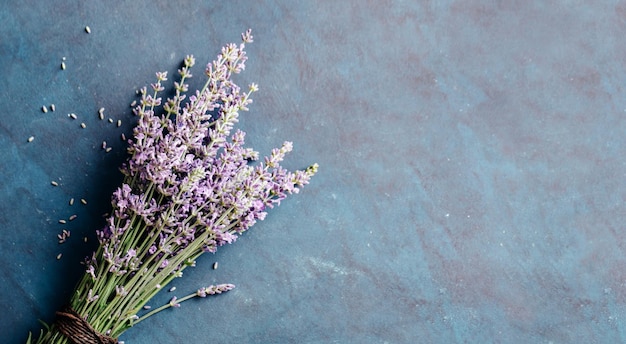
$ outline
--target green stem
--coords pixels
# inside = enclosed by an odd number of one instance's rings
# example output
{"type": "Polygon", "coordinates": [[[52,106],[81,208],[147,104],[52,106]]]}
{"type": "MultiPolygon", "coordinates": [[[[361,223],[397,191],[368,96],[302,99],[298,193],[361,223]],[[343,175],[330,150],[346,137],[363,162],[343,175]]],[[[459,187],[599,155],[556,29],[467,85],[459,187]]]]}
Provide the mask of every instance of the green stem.
{"type": "Polygon", "coordinates": [[[154,309],[140,317],[132,323],[133,326],[142,321],[164,310],[175,306],[183,302],[198,296],[197,291],[196,293],[192,293],[181,298],[176,300],[175,302],[170,302],[158,308],[154,309]]]}

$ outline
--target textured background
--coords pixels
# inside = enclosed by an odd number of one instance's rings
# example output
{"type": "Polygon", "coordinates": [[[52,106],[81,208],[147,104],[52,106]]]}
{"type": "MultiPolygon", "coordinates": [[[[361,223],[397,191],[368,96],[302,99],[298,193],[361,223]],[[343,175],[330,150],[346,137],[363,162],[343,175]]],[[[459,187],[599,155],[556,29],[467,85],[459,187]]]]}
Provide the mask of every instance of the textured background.
{"type": "MultiPolygon", "coordinates": [[[[29,330],[38,330],[37,318],[51,321],[55,310],[66,301],[83,268],[77,263],[94,248],[93,231],[102,225],[101,214],[108,210],[111,192],[121,179],[117,169],[126,156],[119,134],[131,132],[133,118],[129,107],[136,89],[152,81],[155,71],[166,70],[173,74],[186,54],[195,54],[199,63],[193,88],[202,83],[202,65],[214,57],[223,43],[239,41],[239,34],[250,26],[254,31],[247,71],[236,79],[242,84],[257,81],[261,90],[239,126],[248,132],[249,144],[264,153],[290,139],[296,148],[287,165],[298,169],[316,161],[322,167],[310,186],[284,203],[237,242],[201,259],[200,265],[175,282],[180,296],[209,283],[234,282],[236,290],[215,298],[189,301],[182,308],[161,313],[122,335],[126,343],[372,343],[453,342],[602,343],[626,341],[625,203],[626,147],[626,1],[301,1],[296,5],[291,1],[86,1],[48,2],[24,0],[0,7],[0,275],[0,332],[5,343],[23,343],[29,330]],[[100,106],[111,119],[124,121],[121,128],[96,118],[100,106]],[[57,245],[56,234],[65,227],[73,233],[65,245],[57,245]],[[56,220],[76,213],[79,218],[63,228],[56,220]],[[70,197],[87,199],[89,204],[68,206],[70,197]],[[56,104],[56,112],[41,113],[41,105],[56,104]],[[114,149],[107,155],[99,147],[103,139],[114,149]],[[77,113],[79,121],[68,119],[67,113],[77,113]],[[68,69],[59,69],[63,56],[68,69]],[[209,267],[219,260],[218,271],[209,267]]],[[[172,294],[164,292],[154,304],[165,302],[172,294]]]]}

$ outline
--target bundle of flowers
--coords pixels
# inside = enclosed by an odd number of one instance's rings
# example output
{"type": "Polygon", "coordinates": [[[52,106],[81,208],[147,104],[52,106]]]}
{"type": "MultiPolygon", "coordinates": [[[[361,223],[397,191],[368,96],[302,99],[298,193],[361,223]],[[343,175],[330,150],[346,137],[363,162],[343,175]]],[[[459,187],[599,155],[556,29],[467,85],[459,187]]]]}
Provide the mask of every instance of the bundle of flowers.
{"type": "Polygon", "coordinates": [[[99,247],[85,263],[86,271],[66,307],[58,312],[56,321],[42,330],[36,340],[30,334],[26,343],[117,343],[117,338],[126,330],[154,314],[192,298],[223,293],[235,287],[231,284],[210,285],[180,299],[174,298],[164,306],[148,311],[146,304],[175,278],[182,276],[185,268],[195,266],[197,258],[207,252],[215,252],[218,247],[235,241],[239,235],[267,216],[267,209],[279,204],[289,194],[296,193],[317,171],[317,163],[304,170],[288,171],[280,163],[293,146],[289,141],[260,161],[258,152],[244,146],[245,132],[234,129],[240,111],[246,111],[252,101],[250,95],[258,89],[254,83],[244,92],[231,80],[232,76],[244,70],[246,61],[245,44],[254,41],[249,30],[242,34],[242,43],[225,45],[216,59],[207,65],[205,73],[208,78],[203,88],[188,96],[186,80],[192,77],[190,70],[196,60],[188,55],[179,71],[180,81],[174,83],[174,95],[163,102],[161,96],[168,73],[157,73],[156,82],[142,89],[141,103],[133,110],[139,119],[129,143],[129,159],[121,168],[125,176],[123,183],[112,195],[112,211],[103,229],[98,231],[99,247]]]}

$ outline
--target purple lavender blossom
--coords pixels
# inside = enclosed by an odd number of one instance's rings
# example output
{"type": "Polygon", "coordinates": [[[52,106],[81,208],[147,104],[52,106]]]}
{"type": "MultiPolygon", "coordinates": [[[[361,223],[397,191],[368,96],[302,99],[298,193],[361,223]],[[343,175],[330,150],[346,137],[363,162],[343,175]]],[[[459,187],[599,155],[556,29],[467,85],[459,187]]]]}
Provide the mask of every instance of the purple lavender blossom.
{"type": "Polygon", "coordinates": [[[206,297],[207,295],[211,295],[220,294],[227,291],[231,290],[235,288],[235,285],[231,284],[222,284],[218,285],[211,285],[205,288],[198,289],[197,293],[197,296],[202,297],[206,297]]]}
{"type": "MultiPolygon", "coordinates": [[[[113,219],[100,235],[101,243],[115,246],[119,237],[127,230],[128,219],[132,218],[131,225],[138,223],[148,237],[164,239],[163,234],[167,234],[166,242],[172,246],[170,255],[175,255],[199,238],[204,245],[199,246],[195,253],[203,251],[214,252],[214,246],[234,242],[238,235],[266,216],[265,209],[281,202],[288,194],[298,192],[298,188],[306,184],[314,173],[316,166],[304,171],[290,172],[279,166],[285,155],[292,150],[292,142],[286,142],[256,167],[249,165],[249,161],[258,159],[258,152],[244,146],[245,133],[240,130],[232,132],[241,110],[245,110],[252,101],[249,96],[258,88],[253,84],[246,93],[230,80],[231,76],[245,69],[246,55],[244,50],[245,44],[252,42],[252,34],[248,31],[242,35],[243,41],[240,45],[230,44],[224,47],[217,59],[207,65],[205,72],[209,79],[205,87],[194,95],[183,105],[187,88],[184,79],[190,77],[194,59],[188,55],[179,73],[184,80],[176,84],[176,95],[165,103],[165,116],[157,116],[156,109],[162,100],[158,95],[164,88],[160,82],[167,80],[167,73],[157,73],[157,82],[152,84],[153,96],[143,89],[141,104],[134,109],[140,120],[134,131],[134,140],[130,140],[129,152],[132,157],[122,170],[126,176],[124,184],[113,195],[113,219]],[[211,112],[218,110],[217,119],[212,119],[211,112]]],[[[154,254],[153,245],[148,253],[154,254]]]]}

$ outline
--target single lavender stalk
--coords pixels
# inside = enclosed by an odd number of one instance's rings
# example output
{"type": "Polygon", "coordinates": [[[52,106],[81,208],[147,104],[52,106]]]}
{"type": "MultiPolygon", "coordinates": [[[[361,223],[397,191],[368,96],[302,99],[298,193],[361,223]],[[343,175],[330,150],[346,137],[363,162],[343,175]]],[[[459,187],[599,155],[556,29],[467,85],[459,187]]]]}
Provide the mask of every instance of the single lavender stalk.
{"type": "MultiPolygon", "coordinates": [[[[129,143],[129,160],[122,168],[125,177],[122,185],[113,193],[111,214],[104,229],[97,231],[100,245],[86,264],[86,271],[70,301],[70,306],[98,332],[115,338],[134,325],[152,315],[192,298],[218,294],[232,289],[235,285],[227,284],[207,287],[141,315],[141,311],[151,298],[175,278],[182,276],[185,268],[195,265],[196,259],[205,252],[215,252],[218,247],[235,241],[238,236],[267,215],[266,209],[279,204],[288,194],[297,193],[317,171],[317,163],[302,171],[289,172],[279,164],[292,148],[291,142],[286,142],[261,161],[249,164],[259,158],[259,153],[244,146],[245,132],[234,129],[240,111],[247,111],[252,100],[249,96],[259,88],[252,83],[245,93],[231,80],[231,76],[244,70],[246,61],[245,44],[254,41],[249,30],[242,35],[242,44],[227,44],[214,61],[208,64],[205,70],[208,79],[202,89],[187,97],[188,85],[184,82],[193,76],[190,71],[196,60],[188,55],[179,71],[181,81],[174,83],[175,95],[163,103],[160,94],[164,89],[162,82],[167,81],[167,73],[157,73],[157,81],[148,89],[143,87],[141,103],[134,110],[139,120],[129,143]]],[[[35,343],[69,343],[53,324],[35,343]]]]}

